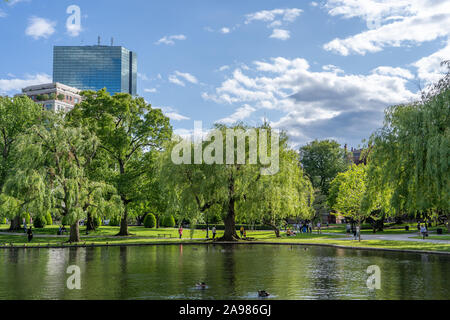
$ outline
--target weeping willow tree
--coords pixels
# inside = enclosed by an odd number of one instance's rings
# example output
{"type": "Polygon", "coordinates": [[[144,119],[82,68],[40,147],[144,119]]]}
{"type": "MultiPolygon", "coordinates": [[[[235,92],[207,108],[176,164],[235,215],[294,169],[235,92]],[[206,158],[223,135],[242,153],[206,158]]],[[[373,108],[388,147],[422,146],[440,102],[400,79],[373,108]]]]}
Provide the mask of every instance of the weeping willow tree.
{"type": "MultiPolygon", "coordinates": [[[[14,148],[20,136],[26,133],[29,128],[40,121],[45,113],[40,106],[35,103],[29,98],[25,96],[18,96],[13,98],[0,96],[0,190],[2,190],[9,174],[11,174],[14,161],[14,148]]],[[[21,203],[18,199],[13,199],[5,194],[0,192],[0,217],[6,217],[11,221],[10,230],[15,230],[20,229],[21,219],[21,214],[24,213],[21,203]]]]}
{"type": "Polygon", "coordinates": [[[224,236],[219,240],[232,241],[239,239],[236,230],[236,219],[238,215],[243,219],[246,214],[250,220],[253,215],[271,214],[275,215],[284,214],[283,209],[296,216],[300,211],[293,202],[301,197],[294,191],[295,187],[303,189],[297,182],[297,176],[288,178],[288,172],[299,174],[297,163],[294,169],[292,159],[293,155],[288,152],[282,160],[284,173],[280,174],[276,167],[279,162],[279,141],[285,149],[287,138],[285,134],[278,135],[266,124],[256,128],[250,128],[240,123],[231,127],[223,125],[217,125],[201,143],[193,143],[189,141],[180,141],[168,148],[163,160],[161,170],[163,182],[172,198],[171,205],[171,210],[180,212],[181,218],[188,217],[192,220],[205,220],[207,212],[220,212],[225,226],[224,236]],[[254,185],[264,188],[264,183],[270,184],[269,181],[273,182],[272,189],[283,193],[288,190],[293,199],[285,199],[266,198],[266,207],[262,211],[256,207],[255,203],[263,198],[257,198],[254,193],[258,191],[254,185]],[[270,180],[270,175],[275,180],[270,180]],[[274,208],[269,210],[270,205],[274,208]]]}
{"type": "Polygon", "coordinates": [[[115,215],[117,210],[121,210],[121,204],[120,197],[116,196],[114,188],[102,182],[89,180],[87,172],[98,146],[98,139],[87,130],[83,128],[65,127],[63,121],[55,115],[42,125],[33,126],[28,133],[21,138],[17,146],[17,154],[22,155],[15,159],[14,173],[7,181],[5,190],[10,195],[21,200],[21,207],[31,209],[34,215],[43,215],[50,209],[58,210],[70,225],[70,242],[80,242],[79,221],[87,217],[88,213],[115,215]]]}
{"type": "Polygon", "coordinates": [[[276,236],[280,237],[279,225],[284,219],[291,218],[300,218],[306,220],[311,220],[314,216],[314,210],[312,206],[314,199],[314,190],[308,178],[304,176],[303,171],[298,162],[298,154],[294,151],[287,148],[285,140],[280,147],[280,169],[278,173],[274,175],[261,176],[256,182],[249,186],[248,192],[244,196],[242,200],[238,204],[238,217],[252,221],[260,221],[265,225],[270,226],[274,231],[276,236]]]}
{"type": "Polygon", "coordinates": [[[408,213],[450,221],[450,89],[440,81],[429,93],[423,96],[423,101],[410,104],[390,107],[386,112],[384,126],[373,135],[371,139],[373,150],[369,158],[380,169],[371,171],[370,179],[375,182],[377,190],[391,190],[390,203],[397,214],[408,213]]]}

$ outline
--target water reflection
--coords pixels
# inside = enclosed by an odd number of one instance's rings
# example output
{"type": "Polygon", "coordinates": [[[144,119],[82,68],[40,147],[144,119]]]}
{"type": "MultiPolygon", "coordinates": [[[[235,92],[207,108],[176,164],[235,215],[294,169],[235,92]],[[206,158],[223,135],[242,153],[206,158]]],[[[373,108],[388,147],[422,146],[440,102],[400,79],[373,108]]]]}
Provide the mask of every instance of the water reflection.
{"type": "Polygon", "coordinates": [[[339,248],[265,245],[212,245],[208,246],[190,245],[164,245],[162,246],[49,249],[17,249],[0,251],[0,299],[258,299],[257,290],[266,290],[271,294],[270,299],[447,299],[450,295],[450,256],[375,251],[347,250],[339,248]],[[71,265],[79,265],[82,275],[81,290],[70,290],[66,288],[67,268],[71,265]],[[370,265],[378,265],[381,270],[381,290],[371,290],[365,285],[369,275],[365,272],[370,265]],[[203,291],[194,286],[199,282],[204,282],[208,285],[203,291]]]}

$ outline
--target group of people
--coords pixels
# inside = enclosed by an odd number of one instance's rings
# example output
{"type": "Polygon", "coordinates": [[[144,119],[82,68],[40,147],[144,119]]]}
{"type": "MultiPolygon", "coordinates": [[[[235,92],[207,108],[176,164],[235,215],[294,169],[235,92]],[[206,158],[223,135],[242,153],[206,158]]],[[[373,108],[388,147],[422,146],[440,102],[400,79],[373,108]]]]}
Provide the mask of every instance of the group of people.
{"type": "MultiPolygon", "coordinates": [[[[294,228],[296,228],[298,232],[303,233],[312,233],[313,231],[313,224],[310,220],[309,222],[305,222],[302,224],[294,224],[294,228]]],[[[316,225],[318,233],[321,233],[322,225],[320,221],[316,225]]],[[[294,232],[289,229],[288,228],[289,232],[287,232],[288,236],[291,235],[295,235],[295,232],[294,232]]],[[[328,228],[328,224],[327,222],[327,226],[328,228]]]]}

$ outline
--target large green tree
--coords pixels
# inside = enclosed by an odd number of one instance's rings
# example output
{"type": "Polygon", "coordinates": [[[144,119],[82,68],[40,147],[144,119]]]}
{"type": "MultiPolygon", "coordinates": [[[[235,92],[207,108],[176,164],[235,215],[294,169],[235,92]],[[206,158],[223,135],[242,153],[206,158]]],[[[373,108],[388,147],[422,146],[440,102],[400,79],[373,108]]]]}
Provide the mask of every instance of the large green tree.
{"type": "Polygon", "coordinates": [[[106,181],[115,186],[122,200],[124,209],[122,217],[119,235],[129,235],[128,228],[128,223],[130,204],[140,200],[141,193],[139,192],[148,170],[148,158],[146,154],[153,150],[158,150],[162,148],[163,143],[171,138],[172,129],[168,118],[164,116],[160,109],[154,109],[141,98],[122,93],[111,96],[105,89],[96,92],[90,91],[83,92],[83,101],[74,108],[68,116],[72,124],[83,123],[98,137],[101,156],[107,159],[108,164],[103,172],[106,181]]]}
{"type": "Polygon", "coordinates": [[[287,139],[285,134],[281,134],[279,145],[274,143],[276,134],[267,124],[257,128],[250,128],[242,124],[229,127],[219,124],[201,145],[185,141],[183,153],[186,157],[185,162],[181,163],[170,161],[171,155],[179,153],[177,148],[184,144],[177,144],[167,151],[162,172],[171,194],[173,210],[181,213],[181,218],[202,219],[207,212],[221,212],[225,227],[225,231],[222,240],[231,241],[239,239],[236,233],[236,218],[251,220],[255,218],[271,223],[289,214],[296,216],[301,212],[300,206],[304,203],[303,199],[305,187],[299,179],[288,176],[293,173],[300,174],[297,161],[292,161],[294,155],[287,150],[287,139]],[[265,171],[268,167],[268,162],[264,160],[264,154],[277,157],[281,162],[280,171],[274,172],[265,171]],[[195,150],[198,148],[203,151],[203,155],[215,159],[210,163],[203,161],[195,164],[195,150]],[[260,142],[266,140],[267,144],[267,149],[254,148],[256,141],[260,142]],[[248,133],[247,140],[243,139],[243,133],[248,133]],[[256,195],[266,187],[263,195],[256,195]],[[258,207],[257,201],[261,201],[261,206],[258,207]],[[242,139],[234,137],[238,134],[242,139]]]}
{"type": "MultiPolygon", "coordinates": [[[[29,98],[25,96],[18,96],[13,98],[0,96],[0,190],[2,190],[8,175],[12,173],[13,160],[14,156],[13,151],[18,139],[27,132],[30,127],[42,120],[43,114],[45,113],[39,105],[35,103],[29,98]]],[[[1,202],[5,204],[2,214],[11,220],[10,230],[16,230],[20,228],[21,220],[19,216],[15,216],[14,203],[13,199],[9,199],[3,193],[1,202]]]]}
{"type": "Polygon", "coordinates": [[[54,115],[42,124],[33,126],[27,135],[23,135],[18,142],[16,156],[13,170],[14,174],[10,175],[5,185],[5,189],[8,194],[22,201],[21,207],[32,213],[33,217],[45,215],[51,209],[57,210],[71,226],[70,231],[70,242],[80,242],[79,221],[87,217],[88,213],[93,210],[103,215],[114,214],[116,210],[121,210],[121,202],[119,197],[114,195],[115,189],[101,181],[90,180],[87,174],[87,170],[96,153],[100,141],[84,127],[66,127],[58,115],[54,115]]]}
{"type": "Polygon", "coordinates": [[[331,140],[315,140],[310,143],[300,148],[300,161],[304,171],[311,181],[315,189],[319,189],[323,195],[328,195],[328,192],[331,181],[336,177],[338,173],[342,172],[348,169],[349,164],[345,149],[341,148],[338,142],[331,140]]]}
{"type": "Polygon", "coordinates": [[[391,190],[390,204],[398,214],[411,213],[428,217],[433,216],[442,220],[450,221],[450,90],[444,86],[442,90],[432,90],[432,95],[424,95],[424,101],[409,104],[390,107],[386,111],[384,126],[373,135],[371,139],[373,150],[369,160],[377,166],[377,170],[372,170],[369,179],[375,183],[378,190],[391,190]]]}

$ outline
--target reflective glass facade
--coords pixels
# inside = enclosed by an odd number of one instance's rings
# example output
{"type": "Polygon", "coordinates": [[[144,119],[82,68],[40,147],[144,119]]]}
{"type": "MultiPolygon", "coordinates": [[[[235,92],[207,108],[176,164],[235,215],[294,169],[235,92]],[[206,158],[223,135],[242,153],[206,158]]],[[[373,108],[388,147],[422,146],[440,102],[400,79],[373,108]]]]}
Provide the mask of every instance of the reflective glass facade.
{"type": "Polygon", "coordinates": [[[83,90],[92,90],[96,91],[106,87],[108,92],[112,94],[121,92],[136,95],[137,79],[137,58],[136,54],[121,46],[55,46],[53,54],[53,82],[57,82],[83,90]]]}

